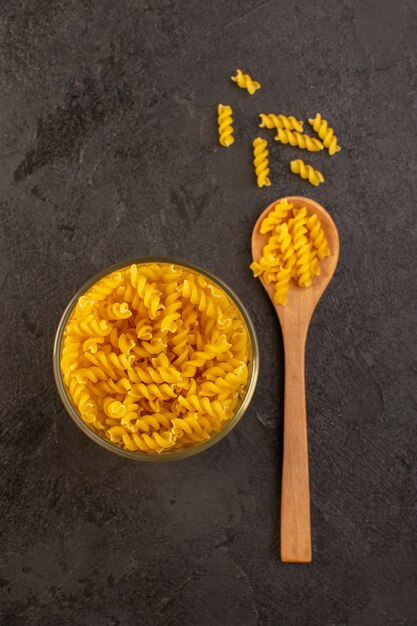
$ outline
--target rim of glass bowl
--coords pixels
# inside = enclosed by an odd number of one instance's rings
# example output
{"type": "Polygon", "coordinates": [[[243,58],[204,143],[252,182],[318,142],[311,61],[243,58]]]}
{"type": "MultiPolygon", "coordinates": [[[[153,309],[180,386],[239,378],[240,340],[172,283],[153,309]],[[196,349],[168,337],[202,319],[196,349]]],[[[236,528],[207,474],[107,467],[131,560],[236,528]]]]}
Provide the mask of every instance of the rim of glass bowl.
{"type": "Polygon", "coordinates": [[[53,371],[58,392],[66,410],[77,425],[89,438],[102,447],[111,452],[132,460],[150,462],[161,462],[179,460],[193,456],[206,450],[217,443],[230,433],[246,412],[253,396],[257,381],[259,369],[259,348],[254,325],[243,303],[234,291],[220,278],[203,268],[193,263],[176,258],[147,256],[130,259],[116,263],[101,270],[84,283],[71,299],[61,318],[56,332],[53,349],[53,371]],[[154,262],[178,265],[192,270],[204,275],[217,284],[223,289],[239,309],[248,329],[251,343],[252,357],[252,365],[250,371],[250,377],[244,397],[236,413],[218,433],[208,440],[196,446],[175,451],[158,454],[149,454],[131,451],[120,448],[102,438],[85,424],[71,403],[62,378],[60,363],[61,345],[66,324],[78,300],[92,285],[105,276],[119,269],[127,267],[133,264],[144,264],[154,262]]]}

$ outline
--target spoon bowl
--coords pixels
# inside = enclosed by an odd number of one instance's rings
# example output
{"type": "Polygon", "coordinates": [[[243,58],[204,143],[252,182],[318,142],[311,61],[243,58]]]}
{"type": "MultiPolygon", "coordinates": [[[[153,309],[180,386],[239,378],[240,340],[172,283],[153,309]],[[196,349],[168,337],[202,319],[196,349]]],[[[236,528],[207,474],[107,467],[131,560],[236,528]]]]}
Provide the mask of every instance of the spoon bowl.
{"type": "Polygon", "coordinates": [[[330,215],[319,203],[305,197],[291,196],[274,202],[267,207],[259,217],[255,225],[252,236],[252,252],[253,260],[258,262],[271,233],[261,234],[260,229],[263,220],[278,202],[285,199],[297,209],[305,207],[309,214],[315,213],[320,220],[330,249],[331,254],[320,261],[320,275],[313,277],[311,286],[307,288],[300,287],[291,279],[288,290],[288,302],[285,306],[274,303],[274,283],[267,283],[260,277],[261,281],[271,300],[278,316],[283,334],[285,357],[284,430],[284,444],[281,501],[281,560],[285,562],[308,562],[312,561],[310,514],[307,426],[305,394],[305,346],[310,321],[318,302],[336,270],[339,254],[339,238],[337,229],[330,215]]]}
{"type": "Polygon", "coordinates": [[[261,213],[254,227],[252,235],[252,252],[253,260],[258,262],[262,255],[262,251],[271,233],[261,234],[260,229],[261,223],[277,203],[285,199],[297,209],[305,207],[310,214],[314,213],[320,219],[332,254],[320,261],[320,275],[312,278],[312,285],[308,288],[300,288],[294,280],[290,281],[288,289],[288,304],[284,306],[275,304],[273,300],[274,290],[274,284],[265,282],[261,277],[259,277],[264,287],[271,299],[279,317],[283,316],[295,307],[310,308],[315,301],[314,309],[310,310],[312,314],[317,303],[335,272],[339,256],[339,238],[336,226],[329,214],[320,204],[306,197],[290,196],[273,202],[261,213]]]}

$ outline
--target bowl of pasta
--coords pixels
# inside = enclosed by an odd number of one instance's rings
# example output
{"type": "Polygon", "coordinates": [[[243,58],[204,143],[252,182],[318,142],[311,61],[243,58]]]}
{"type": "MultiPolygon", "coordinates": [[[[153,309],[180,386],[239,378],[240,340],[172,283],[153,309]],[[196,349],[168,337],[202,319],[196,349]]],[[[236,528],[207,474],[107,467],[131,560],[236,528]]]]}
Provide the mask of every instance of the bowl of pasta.
{"type": "Polygon", "coordinates": [[[204,451],[225,437],[236,425],[247,410],[255,389],[259,366],[258,344],[253,324],[241,300],[223,281],[206,270],[188,262],[161,257],[143,257],[116,264],[101,271],[84,284],[73,297],[62,315],[55,337],[53,356],[54,373],[58,391],[66,410],[82,431],[98,444],[108,450],[130,459],[146,461],[164,461],[182,459],[204,451]]]}

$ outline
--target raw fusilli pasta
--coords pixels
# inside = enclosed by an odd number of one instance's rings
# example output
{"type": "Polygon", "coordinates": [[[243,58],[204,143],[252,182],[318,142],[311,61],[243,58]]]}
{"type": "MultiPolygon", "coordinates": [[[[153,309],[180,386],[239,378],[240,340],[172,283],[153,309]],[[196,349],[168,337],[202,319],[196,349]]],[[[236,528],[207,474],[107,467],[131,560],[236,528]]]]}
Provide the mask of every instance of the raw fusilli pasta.
{"type": "Polygon", "coordinates": [[[308,120],[312,126],[314,130],[323,141],[323,145],[328,149],[330,156],[341,150],[340,144],[338,145],[337,139],[332,128],[329,127],[327,121],[323,119],[318,112],[315,117],[308,120]]]}
{"type": "Polygon", "coordinates": [[[261,113],[260,116],[261,120],[260,127],[265,127],[269,129],[280,129],[294,130],[299,132],[303,132],[303,123],[301,120],[297,120],[294,116],[290,116],[270,114],[265,114],[261,113]]]}
{"type": "MultiPolygon", "coordinates": [[[[80,297],[66,325],[61,351],[61,370],[68,395],[83,421],[94,431],[115,445],[128,450],[152,454],[195,445],[210,438],[232,418],[243,396],[249,377],[251,362],[251,344],[246,324],[235,304],[222,289],[203,275],[183,267],[165,263],[147,263],[124,268],[101,279],[80,297]]],[[[310,223],[318,245],[322,245],[316,224],[310,223]]]]}
{"type": "Polygon", "coordinates": [[[304,163],[300,158],[296,160],[291,161],[290,166],[291,170],[294,174],[298,174],[302,178],[308,180],[312,185],[317,186],[323,182],[324,182],[324,178],[321,172],[315,169],[310,165],[304,163]]]}
{"type": "Polygon", "coordinates": [[[232,116],[233,112],[231,107],[227,105],[218,104],[218,125],[219,141],[222,146],[228,147],[234,143],[233,130],[233,125],[232,127],[233,120],[232,116]]]}
{"type": "Polygon", "coordinates": [[[292,131],[284,129],[278,129],[278,133],[275,137],[275,140],[279,141],[284,144],[288,144],[292,146],[297,147],[301,149],[305,149],[312,152],[316,152],[322,150],[324,146],[322,142],[316,138],[305,134],[300,133],[296,131],[292,131]]]}
{"type": "Polygon", "coordinates": [[[253,150],[254,158],[253,162],[257,179],[258,187],[269,186],[271,185],[271,180],[267,177],[270,171],[268,158],[269,152],[267,149],[267,141],[259,137],[253,141],[253,150]]]}
{"type": "Polygon", "coordinates": [[[321,225],[320,221],[317,216],[313,214],[307,219],[306,226],[310,232],[310,236],[313,243],[314,247],[317,251],[317,255],[319,259],[324,258],[330,254],[330,250],[326,239],[324,231],[321,225]]]}
{"type": "Polygon", "coordinates": [[[261,85],[259,82],[253,80],[248,74],[244,74],[240,69],[236,69],[236,76],[232,76],[231,79],[234,82],[241,88],[246,89],[250,95],[253,95],[257,89],[260,89],[261,85]]]}
{"type": "Polygon", "coordinates": [[[292,204],[284,199],[277,203],[263,220],[260,227],[260,233],[268,235],[268,239],[263,249],[261,258],[250,265],[255,277],[261,277],[265,282],[274,284],[274,303],[283,305],[287,304],[289,284],[292,278],[301,287],[309,287],[312,283],[312,278],[320,273],[319,261],[331,253],[319,218],[314,214],[309,215],[306,208],[294,209],[292,204]]]}

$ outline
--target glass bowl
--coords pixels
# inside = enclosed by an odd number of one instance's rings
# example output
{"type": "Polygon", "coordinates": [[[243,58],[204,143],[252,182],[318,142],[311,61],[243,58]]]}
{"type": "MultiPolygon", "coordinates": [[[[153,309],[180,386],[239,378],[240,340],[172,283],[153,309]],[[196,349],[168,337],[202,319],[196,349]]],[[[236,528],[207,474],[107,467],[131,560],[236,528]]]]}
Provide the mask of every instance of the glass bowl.
{"type": "Polygon", "coordinates": [[[55,380],[60,397],[68,413],[80,429],[91,439],[105,449],[129,459],[148,462],[162,462],[183,459],[201,453],[220,441],[234,428],[243,416],[249,405],[255,389],[259,370],[259,347],[253,323],[243,303],[230,287],[222,280],[208,271],[192,263],[178,259],[163,257],[140,257],[120,262],[104,269],[88,280],[75,294],[67,306],[60,320],[55,337],[53,349],[53,367],[55,380]],[[83,421],[74,407],[67,393],[62,376],[60,364],[61,348],[64,330],[71,314],[79,298],[95,283],[108,274],[134,264],[155,263],[172,264],[186,268],[199,273],[208,278],[222,289],[236,305],[246,324],[250,338],[251,360],[249,367],[249,378],[242,395],[241,400],[232,418],[211,438],[203,442],[187,448],[173,449],[155,454],[126,450],[99,436],[83,421]]]}

